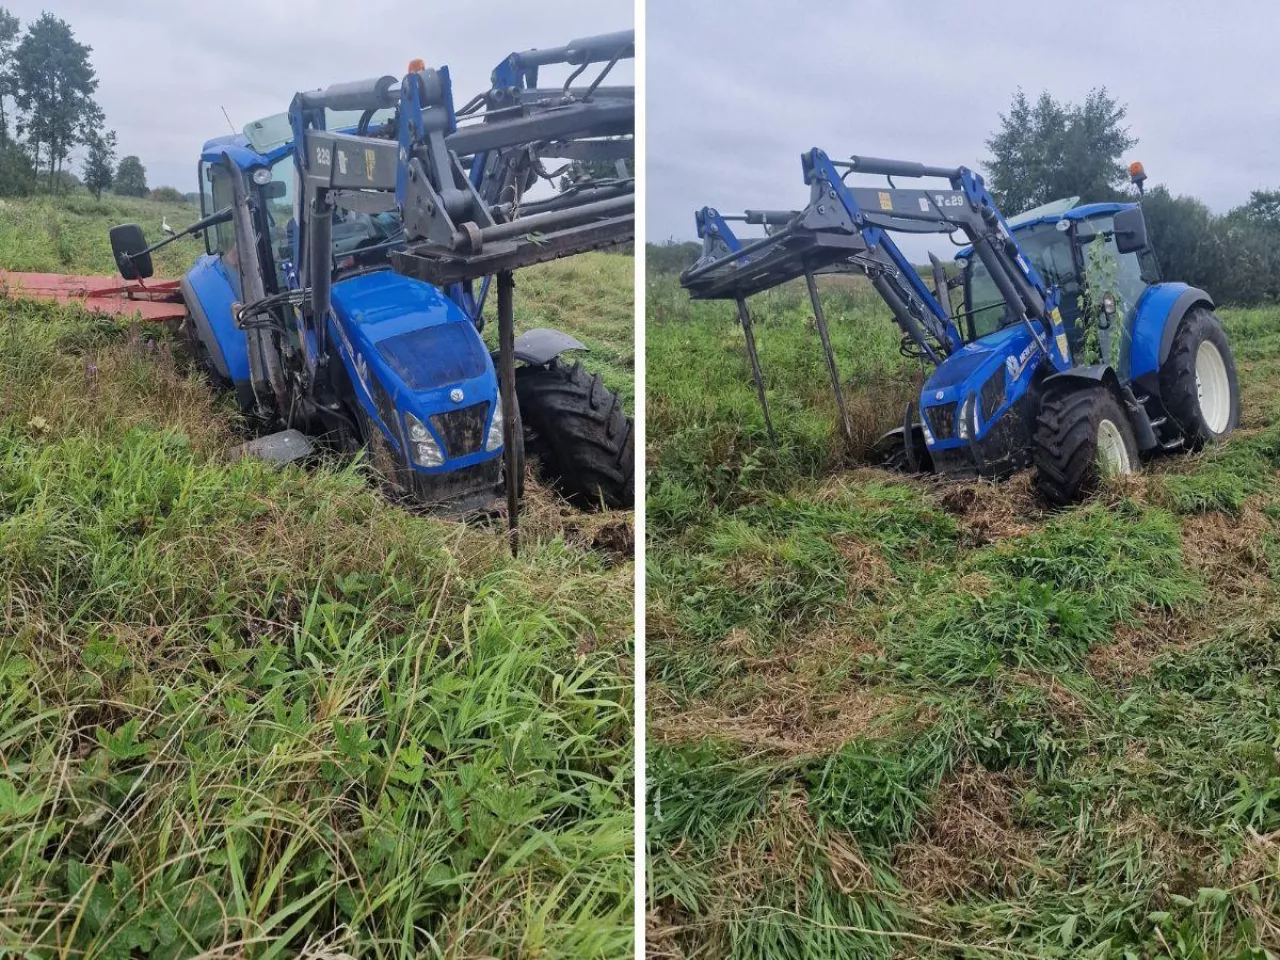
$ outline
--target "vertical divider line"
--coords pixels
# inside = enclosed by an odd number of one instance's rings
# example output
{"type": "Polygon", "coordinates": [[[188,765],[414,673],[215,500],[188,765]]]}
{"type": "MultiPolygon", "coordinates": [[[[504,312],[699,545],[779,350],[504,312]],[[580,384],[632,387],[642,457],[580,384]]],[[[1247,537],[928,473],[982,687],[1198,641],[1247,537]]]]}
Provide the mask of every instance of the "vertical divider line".
{"type": "Polygon", "coordinates": [[[646,0],[635,0],[635,74],[636,94],[634,171],[636,179],[636,225],[634,245],[634,314],[635,386],[634,415],[636,452],[641,468],[636,474],[634,527],[635,531],[634,678],[634,812],[633,835],[634,891],[634,946],[636,960],[644,960],[646,953],[647,875],[646,839],[647,815],[646,747],[646,642],[645,631],[646,487],[644,466],[646,450],[646,354],[645,310],[647,226],[646,222],[647,168],[646,160],[647,72],[646,0]]]}

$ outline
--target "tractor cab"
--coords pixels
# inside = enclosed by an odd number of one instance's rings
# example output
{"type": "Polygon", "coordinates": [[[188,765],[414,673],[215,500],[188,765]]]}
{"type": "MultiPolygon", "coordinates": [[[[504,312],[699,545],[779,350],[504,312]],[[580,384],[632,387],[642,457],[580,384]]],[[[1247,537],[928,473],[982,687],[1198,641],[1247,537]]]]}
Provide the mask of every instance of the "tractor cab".
{"type": "MultiPolygon", "coordinates": [[[[1149,285],[1160,281],[1154,253],[1145,242],[1145,225],[1141,229],[1142,245],[1135,249],[1131,240],[1122,236],[1123,251],[1117,243],[1116,218],[1121,215],[1122,229],[1134,230],[1134,218],[1141,220],[1141,208],[1135,204],[1107,203],[1079,204],[1080,197],[1070,197],[1031,210],[1009,220],[1010,229],[1022,250],[1048,286],[1059,290],[1059,307],[1074,356],[1086,350],[1084,319],[1097,319],[1097,313],[1126,319],[1149,285]]],[[[955,255],[963,291],[962,332],[969,343],[1018,322],[985,265],[968,246],[955,255]]]]}

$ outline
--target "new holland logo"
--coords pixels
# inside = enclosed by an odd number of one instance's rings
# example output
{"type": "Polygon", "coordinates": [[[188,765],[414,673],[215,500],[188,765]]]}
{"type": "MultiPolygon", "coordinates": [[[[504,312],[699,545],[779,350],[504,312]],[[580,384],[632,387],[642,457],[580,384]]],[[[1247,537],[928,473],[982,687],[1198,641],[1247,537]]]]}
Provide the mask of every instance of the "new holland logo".
{"type": "Polygon", "coordinates": [[[1006,368],[1011,378],[1015,381],[1020,377],[1037,348],[1037,344],[1033,341],[1026,347],[1018,357],[1010,355],[1006,360],[1006,368]]]}

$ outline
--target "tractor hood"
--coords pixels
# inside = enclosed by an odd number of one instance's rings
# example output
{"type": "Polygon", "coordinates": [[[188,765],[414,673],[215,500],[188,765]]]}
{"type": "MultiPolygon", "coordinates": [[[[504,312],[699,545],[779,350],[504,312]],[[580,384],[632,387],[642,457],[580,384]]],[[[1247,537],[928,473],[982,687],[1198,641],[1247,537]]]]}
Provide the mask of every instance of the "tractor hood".
{"type": "Polygon", "coordinates": [[[407,429],[405,414],[411,414],[430,431],[448,459],[443,465],[424,469],[446,471],[499,457],[501,449],[485,450],[485,438],[497,405],[497,381],[492,360],[478,331],[463,310],[434,286],[386,270],[364,274],[336,283],[332,290],[333,321],[359,401],[380,424],[395,449],[404,450],[407,429]]]}
{"type": "Polygon", "coordinates": [[[922,388],[920,404],[925,439],[936,464],[945,463],[955,475],[997,475],[1020,464],[1019,443],[1010,438],[1025,431],[1026,425],[1019,401],[1026,395],[1039,364],[1040,349],[1025,326],[1017,323],[964,346],[942,362],[922,388]]]}
{"type": "Polygon", "coordinates": [[[923,387],[923,397],[927,403],[951,402],[963,399],[964,395],[980,388],[997,368],[1005,366],[1014,379],[1036,354],[1036,348],[1026,328],[1021,324],[1013,324],[968,344],[945,359],[935,370],[923,387]]]}

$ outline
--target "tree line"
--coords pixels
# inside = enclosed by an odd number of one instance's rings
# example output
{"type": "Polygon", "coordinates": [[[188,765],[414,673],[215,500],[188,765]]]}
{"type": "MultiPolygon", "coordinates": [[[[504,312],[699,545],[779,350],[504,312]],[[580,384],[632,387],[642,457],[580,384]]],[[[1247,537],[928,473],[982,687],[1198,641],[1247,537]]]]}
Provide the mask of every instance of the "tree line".
{"type": "Polygon", "coordinates": [[[91,47],[78,41],[67,22],[48,12],[24,26],[8,8],[0,7],[0,196],[19,196],[41,191],[58,194],[82,182],[97,198],[108,188],[121,195],[147,196],[146,170],[138,157],[130,155],[116,162],[117,137],[114,131],[105,129],[105,114],[94,98],[99,82],[90,59],[91,47]],[[79,179],[68,167],[75,151],[83,150],[79,179]]]}
{"type": "Polygon", "coordinates": [[[1125,124],[1127,109],[1103,88],[1092,90],[1081,105],[1058,101],[1045,91],[1032,103],[1021,89],[1015,93],[1008,112],[1000,115],[1000,125],[986,143],[992,155],[986,166],[988,186],[1005,213],[1024,210],[1063,196],[1080,196],[1084,202],[1140,200],[1163,279],[1181,281],[1207,290],[1218,302],[1242,304],[1280,301],[1280,190],[1253,190],[1245,202],[1219,215],[1194,196],[1175,194],[1163,185],[1153,186],[1140,198],[1130,183],[1124,156],[1139,143],[1125,124]]]}
{"type": "MultiPolygon", "coordinates": [[[[1059,198],[1079,196],[1083,202],[1141,201],[1162,277],[1204,288],[1220,303],[1245,304],[1280,301],[1280,190],[1254,190],[1245,202],[1221,215],[1213,212],[1199,198],[1175,194],[1162,184],[1150,188],[1140,197],[1130,183],[1124,156],[1139,143],[1125,124],[1128,109],[1101,87],[1090,92],[1083,103],[1060,102],[1045,92],[1033,102],[1019,89],[986,144],[992,154],[981,169],[989,188],[1007,217],[1059,198]]],[[[654,273],[676,273],[691,265],[701,252],[699,243],[672,241],[647,246],[647,268],[654,273]]]]}

